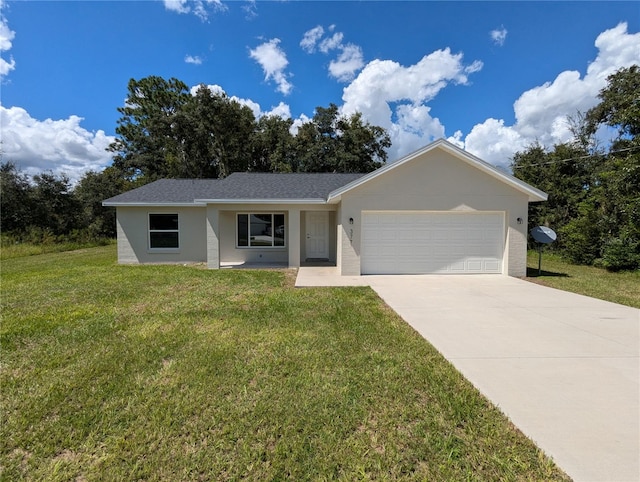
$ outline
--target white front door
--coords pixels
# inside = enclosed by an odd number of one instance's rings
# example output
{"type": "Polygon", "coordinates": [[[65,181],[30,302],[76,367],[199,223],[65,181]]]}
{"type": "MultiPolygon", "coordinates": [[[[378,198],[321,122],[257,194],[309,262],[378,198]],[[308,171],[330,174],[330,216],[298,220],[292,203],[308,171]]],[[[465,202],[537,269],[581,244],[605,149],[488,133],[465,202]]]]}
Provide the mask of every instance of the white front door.
{"type": "Polygon", "coordinates": [[[306,258],[311,259],[328,259],[329,255],[329,213],[325,211],[311,211],[306,213],[306,219],[305,223],[306,231],[306,258]]]}

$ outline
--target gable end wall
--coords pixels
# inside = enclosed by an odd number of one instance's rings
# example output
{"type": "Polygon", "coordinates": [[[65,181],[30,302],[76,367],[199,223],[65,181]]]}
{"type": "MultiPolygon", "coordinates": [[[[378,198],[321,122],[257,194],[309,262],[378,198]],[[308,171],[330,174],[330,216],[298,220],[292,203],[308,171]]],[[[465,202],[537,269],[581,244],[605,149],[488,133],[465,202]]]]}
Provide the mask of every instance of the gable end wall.
{"type": "Polygon", "coordinates": [[[342,275],[361,275],[360,255],[362,211],[483,211],[504,212],[505,218],[503,273],[518,277],[526,275],[526,236],[528,201],[527,195],[449,154],[439,150],[429,152],[342,195],[339,224],[342,231],[340,236],[341,270],[342,275]],[[522,218],[522,224],[517,224],[517,218],[522,218]],[[351,217],[354,221],[352,226],[348,223],[351,217]]]}

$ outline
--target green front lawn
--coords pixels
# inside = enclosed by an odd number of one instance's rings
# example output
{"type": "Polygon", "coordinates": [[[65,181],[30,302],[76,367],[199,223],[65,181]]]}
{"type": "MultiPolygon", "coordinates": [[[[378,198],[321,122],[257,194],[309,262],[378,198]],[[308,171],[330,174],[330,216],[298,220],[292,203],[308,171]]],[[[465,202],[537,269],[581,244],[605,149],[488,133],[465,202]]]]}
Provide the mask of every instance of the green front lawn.
{"type": "Polygon", "coordinates": [[[22,242],[11,236],[0,235],[0,260],[4,260],[29,256],[51,253],[63,252],[99,246],[103,246],[116,243],[115,239],[102,239],[90,241],[74,241],[68,240],[64,241],[54,240],[47,242],[35,244],[28,242],[22,242]]]}
{"type": "Polygon", "coordinates": [[[563,260],[560,256],[542,251],[542,274],[538,275],[538,251],[529,251],[528,256],[528,265],[527,272],[529,280],[555,288],[634,307],[640,308],[640,271],[612,273],[600,268],[589,266],[573,265],[563,260]]]}
{"type": "Polygon", "coordinates": [[[0,464],[2,480],[302,480],[569,480],[526,438],[427,343],[367,288],[294,289],[292,271],[205,270],[197,266],[116,266],[114,245],[71,252],[16,258],[2,262],[1,391],[0,464]]]}

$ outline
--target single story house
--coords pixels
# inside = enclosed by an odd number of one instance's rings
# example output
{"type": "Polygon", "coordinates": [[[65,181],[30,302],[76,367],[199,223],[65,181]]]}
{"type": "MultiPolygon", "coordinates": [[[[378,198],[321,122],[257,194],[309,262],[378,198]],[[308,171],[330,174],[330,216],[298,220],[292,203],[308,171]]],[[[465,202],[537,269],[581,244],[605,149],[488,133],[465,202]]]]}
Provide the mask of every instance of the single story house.
{"type": "Polygon", "coordinates": [[[292,267],[321,262],[337,266],[341,275],[394,274],[460,274],[491,273],[519,276],[526,275],[527,225],[528,203],[547,200],[546,194],[485,162],[445,140],[440,139],[369,174],[234,173],[224,179],[163,179],[106,200],[102,205],[116,207],[118,259],[122,264],[206,262],[209,268],[246,263],[269,263],[292,267]]]}

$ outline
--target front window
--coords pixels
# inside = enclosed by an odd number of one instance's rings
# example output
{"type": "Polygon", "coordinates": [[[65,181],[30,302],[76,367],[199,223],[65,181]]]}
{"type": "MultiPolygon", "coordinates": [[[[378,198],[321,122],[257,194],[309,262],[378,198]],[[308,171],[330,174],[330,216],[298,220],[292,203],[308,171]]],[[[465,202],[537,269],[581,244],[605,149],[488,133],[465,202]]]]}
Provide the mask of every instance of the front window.
{"type": "Polygon", "coordinates": [[[179,247],[178,213],[172,214],[149,214],[149,247],[152,249],[175,249],[179,247]]]}
{"type": "Polygon", "coordinates": [[[237,215],[237,247],[285,247],[285,229],[284,214],[262,214],[245,213],[237,215]]]}

